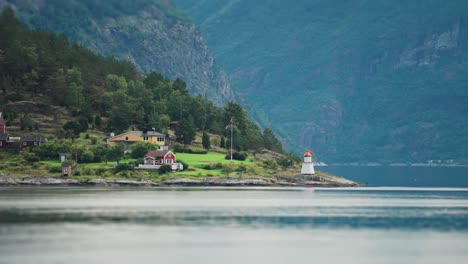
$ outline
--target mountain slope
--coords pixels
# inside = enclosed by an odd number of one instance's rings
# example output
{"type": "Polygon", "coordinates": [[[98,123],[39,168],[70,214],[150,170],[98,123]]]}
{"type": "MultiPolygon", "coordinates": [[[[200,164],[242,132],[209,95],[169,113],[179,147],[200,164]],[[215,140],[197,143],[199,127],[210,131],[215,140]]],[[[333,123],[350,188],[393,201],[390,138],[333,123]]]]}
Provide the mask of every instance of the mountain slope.
{"type": "Polygon", "coordinates": [[[185,15],[174,8],[167,1],[159,0],[140,0],[130,1],[110,0],[104,1],[82,0],[46,0],[42,1],[26,0],[0,0],[0,9],[7,5],[12,6],[22,21],[35,28],[65,34],[74,40],[93,50],[105,55],[111,55],[132,61],[144,72],[157,71],[170,78],[174,79],[180,77],[186,81],[190,91],[194,94],[200,94],[208,97],[219,104],[232,100],[233,94],[228,81],[223,71],[216,65],[205,40],[195,26],[185,15]]]}
{"type": "Polygon", "coordinates": [[[257,113],[256,119],[266,126],[271,125],[293,152],[307,148],[313,148],[321,159],[330,162],[425,162],[429,160],[443,160],[468,161],[468,16],[468,2],[462,0],[446,2],[441,0],[391,1],[378,0],[350,1],[300,0],[296,1],[276,0],[257,1],[233,0],[200,1],[195,0],[172,0],[174,4],[195,19],[205,34],[216,59],[225,69],[237,91],[257,113]]]}

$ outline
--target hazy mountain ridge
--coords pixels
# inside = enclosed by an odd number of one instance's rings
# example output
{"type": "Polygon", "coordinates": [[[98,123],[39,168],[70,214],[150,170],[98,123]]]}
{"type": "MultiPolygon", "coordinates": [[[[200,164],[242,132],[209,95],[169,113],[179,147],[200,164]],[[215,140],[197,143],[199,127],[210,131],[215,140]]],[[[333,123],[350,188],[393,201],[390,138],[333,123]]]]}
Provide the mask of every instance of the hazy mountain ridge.
{"type": "Polygon", "coordinates": [[[226,102],[234,98],[229,82],[221,68],[216,65],[204,38],[190,19],[181,12],[171,6],[168,1],[154,0],[119,1],[115,0],[107,1],[93,1],[89,0],[79,1],[71,0],[67,1],[51,0],[38,1],[0,0],[0,8],[9,5],[14,7],[21,20],[30,26],[52,32],[64,33],[72,39],[100,53],[126,59],[135,63],[139,69],[145,72],[157,71],[173,79],[180,77],[185,80],[192,93],[207,96],[218,104],[226,102]]]}
{"type": "Polygon", "coordinates": [[[423,162],[433,159],[467,161],[468,110],[468,28],[467,19],[468,3],[464,1],[332,1],[294,1],[270,0],[259,2],[240,0],[192,1],[172,0],[174,4],[194,18],[201,27],[218,62],[224,67],[237,91],[257,113],[256,118],[264,125],[272,125],[292,151],[300,152],[303,148],[313,148],[322,159],[331,162],[365,162],[369,161],[392,162],[423,162]]]}

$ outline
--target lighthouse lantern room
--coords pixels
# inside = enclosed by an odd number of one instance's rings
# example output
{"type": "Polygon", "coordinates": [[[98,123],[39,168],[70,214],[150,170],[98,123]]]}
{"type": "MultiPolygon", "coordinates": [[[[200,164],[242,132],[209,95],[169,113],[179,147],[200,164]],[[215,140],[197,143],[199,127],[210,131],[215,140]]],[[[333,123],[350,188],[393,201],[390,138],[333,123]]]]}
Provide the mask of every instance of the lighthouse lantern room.
{"type": "Polygon", "coordinates": [[[315,174],[314,166],[313,165],[313,161],[312,157],[313,155],[312,151],[306,151],[306,153],[304,155],[303,166],[302,164],[301,174],[306,175],[311,175],[315,174]]]}

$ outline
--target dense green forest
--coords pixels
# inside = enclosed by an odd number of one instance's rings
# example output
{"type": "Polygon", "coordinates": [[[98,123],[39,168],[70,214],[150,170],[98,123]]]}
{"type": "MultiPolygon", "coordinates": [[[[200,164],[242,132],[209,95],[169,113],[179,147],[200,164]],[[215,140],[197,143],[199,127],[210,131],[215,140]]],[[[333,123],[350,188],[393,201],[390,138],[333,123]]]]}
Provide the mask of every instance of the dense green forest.
{"type": "Polygon", "coordinates": [[[131,61],[140,72],[149,73],[155,71],[170,79],[182,78],[186,83],[190,94],[202,94],[218,105],[224,104],[234,99],[234,94],[224,73],[215,63],[204,38],[189,18],[165,0],[108,0],[104,1],[86,0],[50,0],[42,1],[0,0],[0,8],[8,6],[13,8],[19,20],[30,28],[66,35],[72,41],[102,55],[111,56],[131,61]]]}
{"type": "MultiPolygon", "coordinates": [[[[185,82],[179,78],[173,81],[155,72],[144,75],[139,72],[132,63],[95,54],[86,48],[71,42],[64,36],[36,30],[31,30],[19,22],[11,8],[4,8],[0,18],[0,105],[4,106],[11,102],[32,101],[65,107],[75,116],[62,129],[79,132],[78,126],[86,127],[91,126],[107,132],[120,132],[132,129],[165,131],[171,121],[178,121],[177,139],[183,143],[190,144],[196,130],[227,136],[231,129],[226,129],[233,119],[234,147],[239,150],[267,148],[278,152],[283,152],[281,145],[269,128],[262,132],[256,124],[250,120],[245,110],[233,101],[221,107],[215,105],[204,97],[189,95],[185,82]]],[[[25,114],[6,112],[5,116],[13,118],[25,114]]]]}

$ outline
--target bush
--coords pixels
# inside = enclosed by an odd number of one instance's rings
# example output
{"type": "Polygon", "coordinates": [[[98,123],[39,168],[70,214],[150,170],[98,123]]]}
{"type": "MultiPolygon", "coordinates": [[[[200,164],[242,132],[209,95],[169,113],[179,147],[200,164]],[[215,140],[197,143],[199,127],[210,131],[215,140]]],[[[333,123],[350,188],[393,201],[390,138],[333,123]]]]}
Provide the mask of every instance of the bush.
{"type": "Polygon", "coordinates": [[[233,167],[229,166],[230,165],[226,165],[221,169],[222,173],[223,173],[227,176],[231,175],[229,174],[232,173],[234,171],[233,167]]]}
{"type": "Polygon", "coordinates": [[[82,175],[91,176],[96,175],[96,172],[91,168],[89,168],[85,167],[81,169],[81,171],[82,175]]]}
{"type": "Polygon", "coordinates": [[[49,171],[51,173],[62,173],[62,168],[58,166],[54,166],[50,168],[49,171]]]}
{"type": "Polygon", "coordinates": [[[123,171],[133,171],[134,169],[134,167],[130,164],[118,164],[114,167],[113,171],[115,174],[120,172],[123,171]]]}
{"type": "Polygon", "coordinates": [[[178,160],[178,163],[181,163],[183,166],[183,171],[190,169],[189,168],[189,164],[181,160],[178,160]]]}
{"type": "Polygon", "coordinates": [[[40,159],[36,154],[32,153],[25,153],[24,156],[25,160],[29,162],[39,162],[40,160],[40,159]]]}
{"type": "Polygon", "coordinates": [[[96,168],[95,174],[99,176],[103,175],[107,170],[103,168],[98,168],[97,170],[96,168]]]}
{"type": "Polygon", "coordinates": [[[207,165],[203,165],[202,168],[202,169],[207,170],[211,170],[214,168],[209,164],[205,164],[207,165]]]}
{"type": "Polygon", "coordinates": [[[182,144],[178,143],[174,143],[176,144],[173,144],[173,148],[174,152],[182,153],[184,152],[184,148],[182,144]]]}
{"type": "Polygon", "coordinates": [[[160,174],[164,174],[172,171],[172,167],[169,165],[163,165],[158,169],[160,170],[158,170],[160,174]]]}
{"type": "Polygon", "coordinates": [[[41,144],[40,146],[36,147],[32,150],[41,160],[54,159],[58,159],[58,154],[61,153],[68,153],[70,150],[70,146],[66,144],[64,144],[53,142],[49,142],[45,144],[41,144]]]}
{"type": "Polygon", "coordinates": [[[191,148],[189,149],[185,149],[188,151],[185,153],[198,154],[208,154],[208,151],[205,149],[195,148],[191,148]]]}
{"type": "Polygon", "coordinates": [[[213,169],[222,169],[223,168],[223,164],[221,163],[216,163],[215,165],[214,163],[213,169]]]}
{"type": "Polygon", "coordinates": [[[181,153],[199,154],[206,154],[209,152],[205,149],[197,148],[184,148],[182,144],[177,143],[173,145],[174,152],[181,153]]]}
{"type": "Polygon", "coordinates": [[[145,154],[152,150],[154,150],[158,149],[158,145],[148,142],[137,142],[131,146],[131,157],[136,159],[139,158],[143,158],[145,154]]]}
{"type": "Polygon", "coordinates": [[[90,150],[85,150],[81,155],[81,162],[84,163],[89,163],[93,162],[95,157],[94,158],[94,153],[90,150]]]}
{"type": "MultiPolygon", "coordinates": [[[[233,155],[233,160],[245,161],[247,158],[247,154],[243,152],[234,152],[233,155]]],[[[225,156],[225,158],[226,160],[230,160],[230,154],[229,154],[225,156]]]]}

